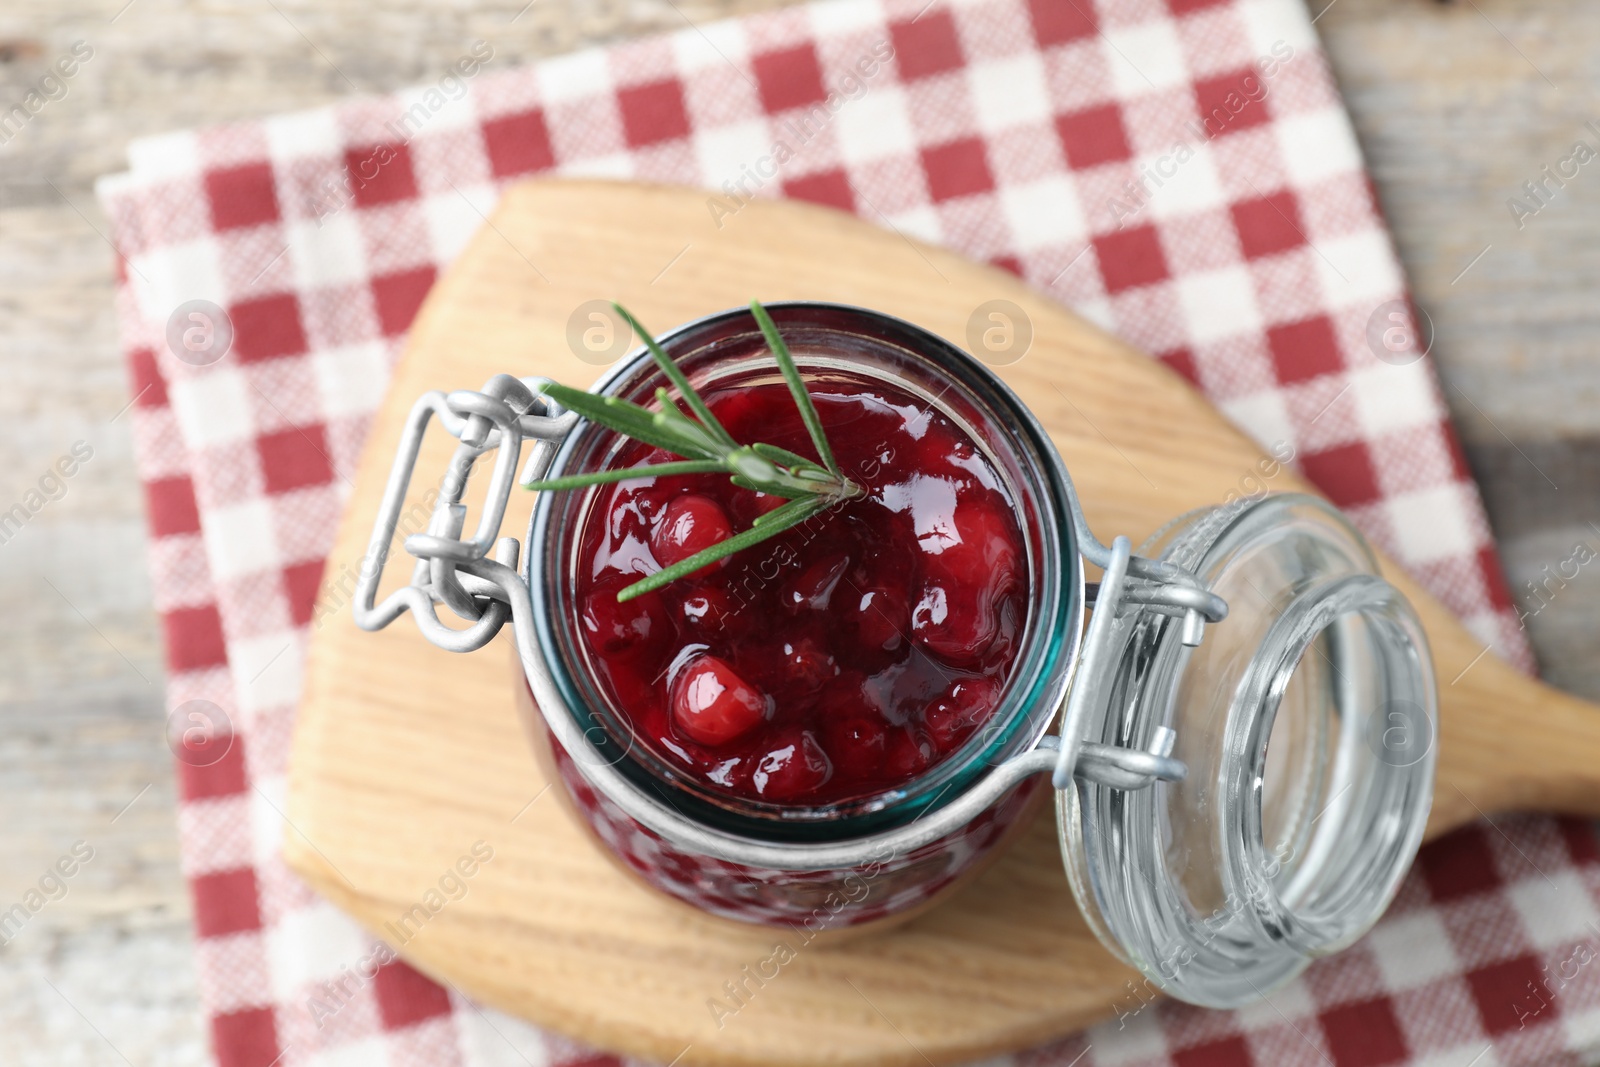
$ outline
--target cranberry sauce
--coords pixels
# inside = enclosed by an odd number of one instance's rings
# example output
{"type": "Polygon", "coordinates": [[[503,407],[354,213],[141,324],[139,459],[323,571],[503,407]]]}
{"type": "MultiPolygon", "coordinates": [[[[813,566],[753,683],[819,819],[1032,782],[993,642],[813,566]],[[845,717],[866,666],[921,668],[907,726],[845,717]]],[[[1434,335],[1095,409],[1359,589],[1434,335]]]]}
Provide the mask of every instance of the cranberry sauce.
{"type": "MultiPolygon", "coordinates": [[[[812,385],[813,398],[841,470],[868,493],[655,592],[618,604],[616,591],[737,531],[785,501],[736,487],[722,474],[640,479],[603,488],[587,519],[579,550],[578,621],[596,678],[622,719],[659,760],[709,793],[774,804],[814,807],[875,795],[905,785],[956,750],[992,715],[1021,642],[1025,620],[1025,548],[1002,480],[972,440],[945,416],[906,393],[873,379],[812,385]]],[[[792,398],[781,382],[710,394],[706,401],[736,440],[765,442],[816,456],[792,398]]],[[[617,457],[618,465],[664,462],[676,457],[632,442],[617,457]]]]}

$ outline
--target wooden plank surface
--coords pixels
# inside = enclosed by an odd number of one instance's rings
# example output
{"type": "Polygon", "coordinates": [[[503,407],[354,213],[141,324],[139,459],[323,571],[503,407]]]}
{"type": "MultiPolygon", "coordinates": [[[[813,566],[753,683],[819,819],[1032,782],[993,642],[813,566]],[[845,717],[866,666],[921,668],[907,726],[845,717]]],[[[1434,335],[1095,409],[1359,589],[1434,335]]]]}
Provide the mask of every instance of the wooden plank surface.
{"type": "MultiPolygon", "coordinates": [[[[0,900],[13,901],[75,840],[93,840],[98,852],[69,893],[0,952],[0,1026],[17,1063],[121,1063],[107,1039],[136,1063],[193,1064],[205,1061],[189,951],[188,897],[177,867],[170,758],[161,740],[160,639],[143,570],[143,521],[125,421],[109,422],[127,399],[110,307],[111,256],[90,187],[95,176],[120,168],[130,138],[190,125],[307,106],[433,80],[472,38],[492,39],[506,66],[600,42],[777,5],[771,0],[540,0],[514,21],[525,0],[461,5],[412,0],[382,6],[338,0],[198,4],[176,0],[140,0],[111,22],[125,0],[62,0],[0,9],[0,99],[10,104],[76,39],[91,40],[98,52],[69,90],[0,151],[0,342],[6,387],[0,394],[0,495],[11,501],[77,439],[90,440],[97,454],[66,495],[0,551],[0,590],[12,608],[0,633],[0,856],[0,900]],[[103,1039],[65,1001],[84,1009],[103,1039]]],[[[1600,172],[1590,167],[1519,232],[1503,202],[1581,134],[1597,82],[1600,10],[1585,0],[1339,0],[1318,21],[1421,303],[1439,328],[1435,353],[1516,589],[1569,554],[1575,540],[1600,541],[1588,524],[1600,479],[1600,307],[1600,172]],[[1452,285],[1467,262],[1489,244],[1495,247],[1452,285]]],[[[1600,579],[1587,572],[1528,622],[1547,677],[1571,690],[1600,698],[1600,579]]]]}

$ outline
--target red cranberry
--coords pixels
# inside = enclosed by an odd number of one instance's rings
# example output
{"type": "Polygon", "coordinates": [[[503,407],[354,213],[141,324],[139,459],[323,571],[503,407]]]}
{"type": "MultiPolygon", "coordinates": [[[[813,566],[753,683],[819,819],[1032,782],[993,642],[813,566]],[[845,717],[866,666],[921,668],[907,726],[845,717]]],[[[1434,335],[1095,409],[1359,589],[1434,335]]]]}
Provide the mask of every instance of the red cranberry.
{"type": "Polygon", "coordinates": [[[853,777],[864,778],[876,775],[882,767],[886,750],[887,730],[880,720],[853,716],[846,718],[827,718],[824,723],[824,740],[826,748],[837,768],[842,772],[853,777]]]}
{"type": "Polygon", "coordinates": [[[911,614],[912,635],[924,648],[956,664],[977,664],[1002,634],[1004,598],[1018,582],[1019,550],[1006,525],[1009,517],[983,506],[961,506],[955,511],[953,529],[956,539],[922,561],[923,583],[919,599],[911,614]]]}
{"type": "Polygon", "coordinates": [[[659,645],[667,630],[666,612],[658,593],[646,593],[625,602],[618,602],[614,587],[593,591],[584,598],[580,621],[586,640],[596,653],[609,659],[637,654],[643,648],[659,645]]]}
{"type": "Polygon", "coordinates": [[[671,698],[673,722],[683,734],[701,744],[713,747],[723,746],[752,730],[765,719],[769,704],[759,692],[739,677],[729,665],[714,656],[703,655],[691,662],[673,682],[671,698]]]}
{"type": "Polygon", "coordinates": [[[857,595],[853,588],[844,591],[853,602],[847,615],[863,648],[876,652],[885,651],[892,652],[900,647],[910,624],[910,613],[902,594],[882,585],[868,586],[857,595]]]}
{"type": "Polygon", "coordinates": [[[818,560],[810,565],[798,576],[786,585],[780,599],[785,608],[792,612],[828,610],[834,594],[850,564],[850,556],[841,554],[818,560]]]}
{"type": "Polygon", "coordinates": [[[900,728],[893,731],[888,738],[884,769],[885,774],[898,781],[907,781],[929,767],[935,755],[934,747],[929,739],[910,728],[900,728]]]}
{"type": "Polygon", "coordinates": [[[679,603],[679,615],[686,631],[700,638],[717,633],[732,624],[732,619],[735,609],[734,601],[722,590],[711,586],[692,591],[679,603]]]}
{"type": "MultiPolygon", "coordinates": [[[[760,387],[730,390],[710,400],[710,404],[719,421],[735,440],[743,442],[758,441],[777,443],[784,430],[804,438],[805,432],[792,402],[785,408],[782,403],[772,403],[777,396],[760,387]]],[[[802,454],[810,454],[811,448],[799,449],[802,454]]],[[[787,387],[779,384],[778,388],[787,392],[787,387]]]]}
{"type": "Polygon", "coordinates": [[[817,690],[839,673],[834,658],[821,643],[810,638],[801,638],[792,642],[785,642],[782,647],[783,665],[787,679],[791,684],[807,690],[817,690]]]}
{"type": "Polygon", "coordinates": [[[864,693],[865,674],[857,670],[841,671],[841,672],[825,686],[819,705],[822,715],[829,720],[850,717],[876,717],[876,710],[864,693]]]}
{"type": "Polygon", "coordinates": [[[839,674],[839,668],[829,647],[818,631],[808,636],[800,635],[745,651],[737,661],[740,672],[753,683],[774,696],[780,714],[788,718],[792,713],[808,711],[815,706],[823,688],[839,674]]]}
{"type": "Polygon", "coordinates": [[[915,443],[909,451],[914,455],[914,467],[924,471],[947,468],[950,457],[958,452],[959,445],[963,439],[958,430],[941,418],[927,418],[925,414],[919,414],[908,428],[916,438],[915,443]]]}
{"type": "Polygon", "coordinates": [[[667,507],[664,517],[652,530],[650,544],[657,561],[664,567],[671,566],[731,536],[731,527],[726,513],[716,501],[705,495],[691,494],[674,498],[667,507]]]}
{"type": "MultiPolygon", "coordinates": [[[[637,480],[618,483],[614,489],[609,508],[613,537],[620,537],[629,532],[646,532],[652,528],[666,508],[669,501],[681,491],[667,479],[647,476],[637,480]]],[[[661,450],[655,450],[640,462],[651,464],[670,461],[677,458],[661,450]]]]}
{"type": "Polygon", "coordinates": [[[941,753],[951,752],[969,737],[979,724],[988,721],[997,704],[1000,687],[992,678],[980,677],[964,678],[954,682],[924,710],[924,723],[933,742],[941,753]]]}
{"type": "Polygon", "coordinates": [[[799,732],[790,731],[781,736],[758,761],[751,775],[751,781],[755,789],[764,799],[778,801],[795,799],[813,791],[826,782],[832,773],[832,767],[826,754],[809,731],[799,732]]]}

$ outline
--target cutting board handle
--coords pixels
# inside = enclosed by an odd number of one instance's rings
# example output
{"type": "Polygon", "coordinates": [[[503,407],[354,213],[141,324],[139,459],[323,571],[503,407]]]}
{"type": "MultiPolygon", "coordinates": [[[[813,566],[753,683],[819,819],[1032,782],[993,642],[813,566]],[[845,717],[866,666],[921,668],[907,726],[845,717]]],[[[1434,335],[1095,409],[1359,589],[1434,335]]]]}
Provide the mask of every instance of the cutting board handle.
{"type": "Polygon", "coordinates": [[[1600,819],[1600,708],[1519,673],[1490,652],[1472,663],[1442,652],[1435,657],[1442,702],[1451,706],[1441,728],[1438,775],[1429,827],[1430,836],[1501,811],[1546,811],[1600,819]]]}

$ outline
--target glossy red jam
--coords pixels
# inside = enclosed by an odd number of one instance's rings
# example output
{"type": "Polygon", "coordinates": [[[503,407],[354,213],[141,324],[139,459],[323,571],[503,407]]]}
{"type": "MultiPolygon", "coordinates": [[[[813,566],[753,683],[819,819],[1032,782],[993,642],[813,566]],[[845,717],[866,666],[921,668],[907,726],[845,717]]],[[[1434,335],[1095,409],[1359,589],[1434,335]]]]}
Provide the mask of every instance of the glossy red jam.
{"type": "MultiPolygon", "coordinates": [[[[616,591],[739,530],[784,501],[733,486],[723,474],[640,479],[604,488],[582,531],[577,618],[597,678],[625,722],[660,761],[714,794],[809,808],[870,796],[905,785],[954,752],[992,716],[1022,638],[1026,563],[1022,538],[1001,478],[972,440],[943,414],[877,380],[812,385],[813,398],[841,469],[868,493],[660,590],[619,604],[616,591]]],[[[707,402],[737,441],[771,443],[808,456],[816,455],[787,388],[778,382],[708,395],[707,402]]],[[[635,442],[618,457],[619,465],[665,462],[675,457],[635,442]]]]}

